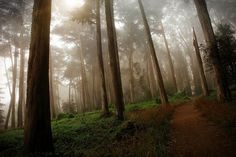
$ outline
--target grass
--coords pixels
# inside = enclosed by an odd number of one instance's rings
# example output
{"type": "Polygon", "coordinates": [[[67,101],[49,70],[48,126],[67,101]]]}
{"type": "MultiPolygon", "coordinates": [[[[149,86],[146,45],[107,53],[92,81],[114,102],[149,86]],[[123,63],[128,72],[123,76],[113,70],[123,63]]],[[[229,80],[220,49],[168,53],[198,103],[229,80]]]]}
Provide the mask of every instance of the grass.
{"type": "Polygon", "coordinates": [[[180,91],[180,92],[175,93],[173,96],[169,97],[169,101],[172,103],[181,103],[187,101],[191,100],[190,99],[190,97],[188,97],[186,93],[184,91],[180,91]]]}
{"type": "MultiPolygon", "coordinates": [[[[157,156],[164,157],[167,155],[167,151],[166,147],[168,140],[168,136],[170,128],[170,122],[171,116],[174,110],[174,106],[170,105],[166,106],[160,106],[156,105],[155,101],[142,102],[142,103],[127,105],[126,110],[125,121],[117,121],[114,117],[104,118],[106,119],[100,117],[100,112],[97,111],[88,113],[84,115],[61,115],[58,120],[52,121],[53,139],[56,155],[60,157],[74,157],[78,156],[93,157],[105,157],[111,156],[118,157],[122,156],[129,157],[157,156]]],[[[0,156],[5,156],[9,157],[14,156],[22,156],[23,144],[23,130],[10,130],[0,134],[0,156]]]]}

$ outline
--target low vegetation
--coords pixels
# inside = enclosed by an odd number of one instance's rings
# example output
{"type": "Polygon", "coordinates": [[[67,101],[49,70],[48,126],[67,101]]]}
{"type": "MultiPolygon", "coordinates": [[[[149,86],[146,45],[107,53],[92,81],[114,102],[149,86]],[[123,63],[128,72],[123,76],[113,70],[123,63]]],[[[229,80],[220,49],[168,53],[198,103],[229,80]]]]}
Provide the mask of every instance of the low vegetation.
{"type": "MultiPolygon", "coordinates": [[[[126,108],[126,117],[125,121],[116,120],[113,116],[104,119],[100,117],[100,112],[97,111],[88,113],[81,115],[64,114],[60,115],[58,119],[52,122],[54,145],[56,154],[61,157],[78,156],[94,157],[105,156],[118,156],[116,157],[125,156],[166,156],[167,152],[166,147],[168,140],[168,135],[170,127],[169,121],[174,110],[174,105],[160,106],[156,105],[155,101],[148,101],[143,103],[127,105],[126,108]]],[[[0,156],[11,156],[22,155],[23,143],[23,130],[18,129],[16,130],[11,130],[0,134],[0,156]]]]}

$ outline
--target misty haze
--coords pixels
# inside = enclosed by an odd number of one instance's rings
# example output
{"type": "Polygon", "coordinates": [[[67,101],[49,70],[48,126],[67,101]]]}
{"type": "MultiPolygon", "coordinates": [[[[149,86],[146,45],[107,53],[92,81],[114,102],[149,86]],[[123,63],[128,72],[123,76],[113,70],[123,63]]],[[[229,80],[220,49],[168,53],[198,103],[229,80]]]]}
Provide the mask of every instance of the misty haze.
{"type": "Polygon", "coordinates": [[[236,157],[236,24],[236,0],[230,0],[0,0],[0,157],[44,157],[48,156],[57,157],[206,157],[236,157]]]}

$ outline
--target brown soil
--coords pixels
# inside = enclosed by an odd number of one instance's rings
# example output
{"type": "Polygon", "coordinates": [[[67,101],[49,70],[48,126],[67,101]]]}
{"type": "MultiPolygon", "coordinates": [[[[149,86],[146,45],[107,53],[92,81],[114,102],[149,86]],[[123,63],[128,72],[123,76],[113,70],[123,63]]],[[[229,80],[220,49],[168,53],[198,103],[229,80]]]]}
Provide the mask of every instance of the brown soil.
{"type": "Polygon", "coordinates": [[[190,104],[181,106],[177,108],[172,121],[171,142],[170,141],[169,156],[172,157],[236,157],[236,142],[231,139],[222,129],[211,123],[201,115],[200,111],[198,111],[192,103],[190,104]]]}

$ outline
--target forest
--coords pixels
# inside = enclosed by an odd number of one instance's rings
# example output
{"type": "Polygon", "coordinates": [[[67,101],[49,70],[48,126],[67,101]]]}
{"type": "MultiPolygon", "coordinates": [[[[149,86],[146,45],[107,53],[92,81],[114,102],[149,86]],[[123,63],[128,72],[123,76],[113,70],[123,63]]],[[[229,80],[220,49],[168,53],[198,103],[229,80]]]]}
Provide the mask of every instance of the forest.
{"type": "Polygon", "coordinates": [[[231,0],[62,0],[0,0],[0,157],[236,157],[236,152],[236,1],[231,0]]]}

